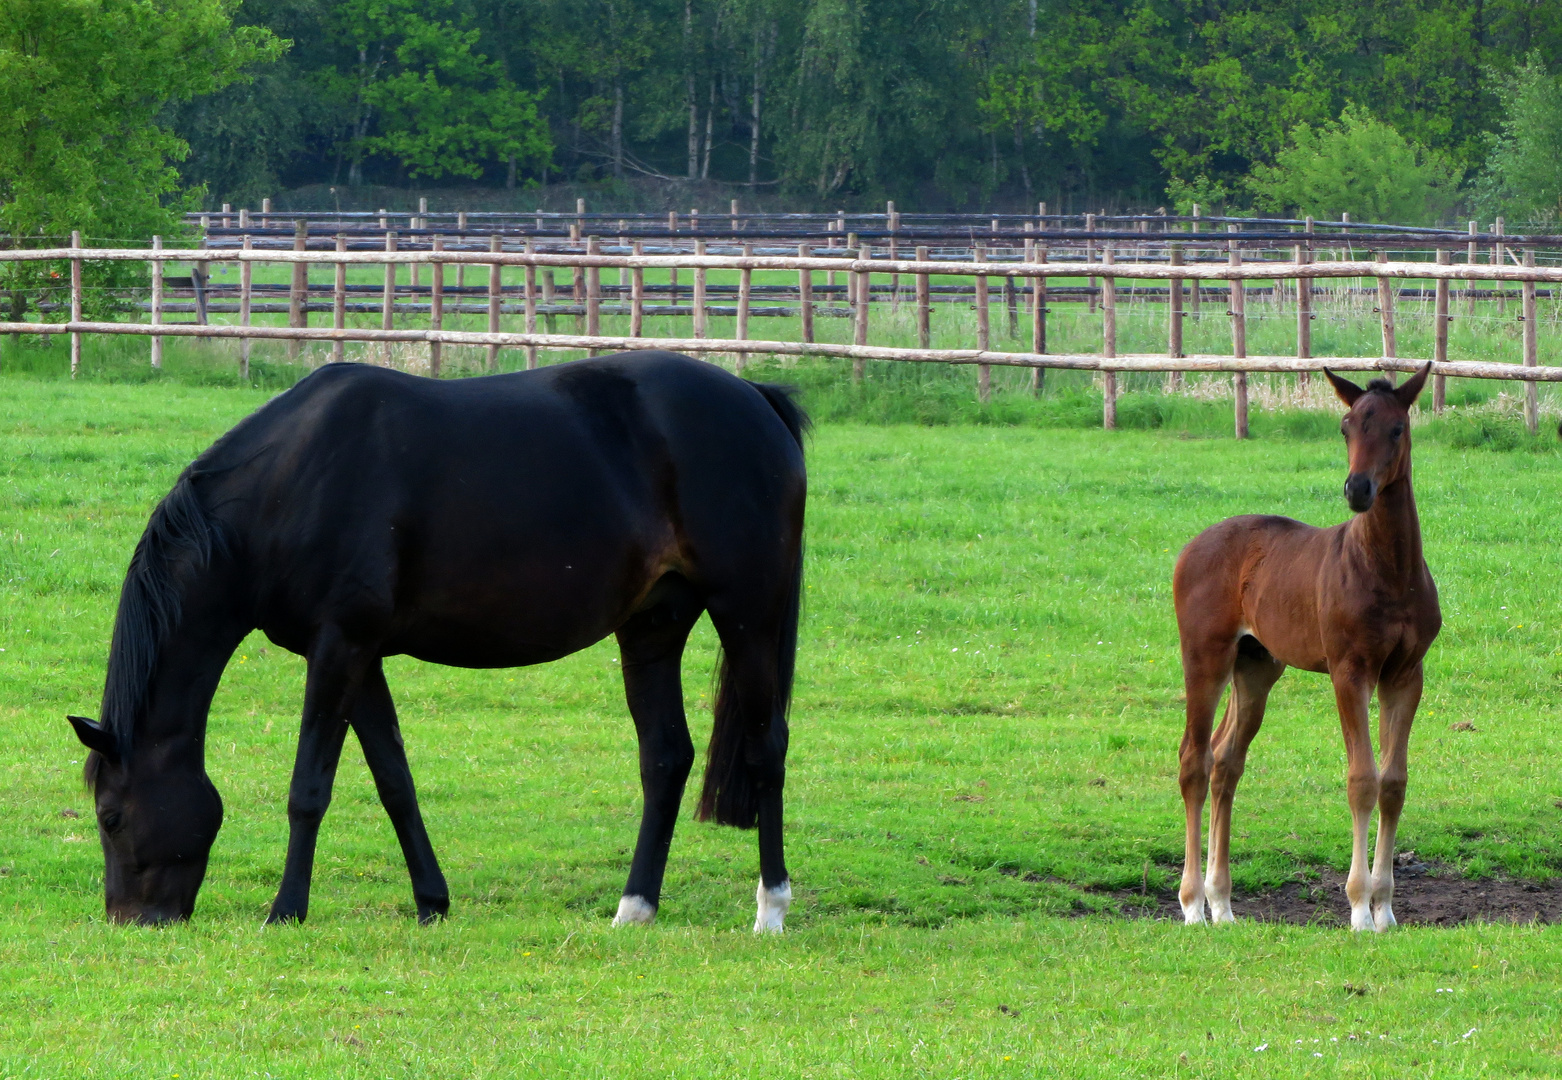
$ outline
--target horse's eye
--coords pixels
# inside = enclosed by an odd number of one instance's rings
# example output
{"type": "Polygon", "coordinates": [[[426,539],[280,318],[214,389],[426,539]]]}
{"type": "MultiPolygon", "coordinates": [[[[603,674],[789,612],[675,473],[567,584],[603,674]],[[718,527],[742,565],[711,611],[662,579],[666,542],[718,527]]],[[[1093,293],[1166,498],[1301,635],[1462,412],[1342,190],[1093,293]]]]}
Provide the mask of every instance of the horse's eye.
{"type": "Polygon", "coordinates": [[[113,832],[120,826],[122,818],[119,811],[111,810],[104,814],[100,820],[102,826],[106,831],[113,832]]]}
{"type": "Polygon", "coordinates": [[[1396,440],[1400,438],[1404,431],[1404,425],[1401,424],[1394,427],[1391,432],[1391,437],[1396,440]]]}

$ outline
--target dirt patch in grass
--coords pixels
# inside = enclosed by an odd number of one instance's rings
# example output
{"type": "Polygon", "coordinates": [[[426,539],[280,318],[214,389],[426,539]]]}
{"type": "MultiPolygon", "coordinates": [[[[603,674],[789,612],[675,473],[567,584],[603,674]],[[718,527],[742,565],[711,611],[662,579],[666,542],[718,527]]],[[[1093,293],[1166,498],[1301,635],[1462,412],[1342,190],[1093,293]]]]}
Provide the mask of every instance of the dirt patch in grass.
{"type": "MultiPolygon", "coordinates": [[[[1397,868],[1393,909],[1398,924],[1450,926],[1474,921],[1516,923],[1562,923],[1562,882],[1537,883],[1502,879],[1468,880],[1447,867],[1417,863],[1397,868]]],[[[1297,881],[1268,892],[1234,895],[1232,905],[1236,917],[1291,924],[1349,925],[1350,909],[1344,892],[1345,874],[1325,868],[1311,881],[1297,881]]],[[[1182,913],[1175,889],[1144,894],[1136,890],[1120,890],[1108,894],[1121,902],[1124,916],[1182,920],[1182,913]]]]}

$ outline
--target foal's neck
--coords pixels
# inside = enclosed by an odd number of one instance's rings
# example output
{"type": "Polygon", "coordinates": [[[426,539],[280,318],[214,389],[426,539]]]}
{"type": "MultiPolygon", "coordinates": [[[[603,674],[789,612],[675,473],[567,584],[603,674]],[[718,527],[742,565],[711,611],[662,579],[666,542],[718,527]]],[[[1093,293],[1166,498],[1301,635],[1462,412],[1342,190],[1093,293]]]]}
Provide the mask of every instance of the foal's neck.
{"type": "Polygon", "coordinates": [[[1388,574],[1399,579],[1407,579],[1418,574],[1423,563],[1422,543],[1417,510],[1412,487],[1410,470],[1408,463],[1404,474],[1380,490],[1371,508],[1352,520],[1350,533],[1364,552],[1388,574]]]}

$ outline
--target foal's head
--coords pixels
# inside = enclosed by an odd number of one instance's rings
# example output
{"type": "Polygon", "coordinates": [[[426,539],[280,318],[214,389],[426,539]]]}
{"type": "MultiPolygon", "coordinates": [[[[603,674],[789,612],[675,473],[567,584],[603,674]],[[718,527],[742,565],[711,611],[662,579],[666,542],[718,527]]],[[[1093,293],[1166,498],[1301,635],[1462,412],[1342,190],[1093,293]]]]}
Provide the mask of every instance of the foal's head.
{"type": "Polygon", "coordinates": [[[1325,373],[1339,398],[1350,408],[1340,425],[1347,445],[1349,471],[1344,487],[1345,497],[1352,510],[1359,513],[1370,509],[1379,491],[1409,474],[1410,463],[1409,409],[1424,386],[1432,366],[1429,362],[1403,385],[1397,388],[1385,378],[1373,379],[1364,389],[1326,369],[1325,373]]]}

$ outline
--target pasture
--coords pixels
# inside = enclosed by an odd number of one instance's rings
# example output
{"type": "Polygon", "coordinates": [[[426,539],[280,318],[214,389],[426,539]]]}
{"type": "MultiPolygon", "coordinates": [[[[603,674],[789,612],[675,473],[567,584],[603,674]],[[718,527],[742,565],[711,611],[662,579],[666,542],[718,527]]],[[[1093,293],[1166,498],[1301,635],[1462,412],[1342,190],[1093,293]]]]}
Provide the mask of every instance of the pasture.
{"type": "MultiPolygon", "coordinates": [[[[1351,937],[1336,880],[1350,858],[1343,753],[1327,681],[1293,671],[1277,687],[1235,803],[1233,865],[1239,918],[1281,893],[1313,910],[1306,924],[1249,921],[1216,931],[1153,919],[1181,869],[1181,805],[1174,774],[1183,714],[1169,575],[1178,548],[1204,525],[1236,512],[1280,512],[1322,525],[1343,518],[1341,449],[1331,413],[1256,417],[1252,443],[1200,436],[1228,428],[1217,401],[1158,406],[1156,429],[1107,433],[1072,425],[1089,391],[1065,380],[1040,402],[998,399],[995,423],[929,426],[851,421],[853,411],[894,419],[894,394],[864,389],[854,404],[809,367],[758,373],[817,387],[823,420],[810,444],[809,562],[788,786],[787,841],[797,899],[782,938],[750,935],[757,863],[751,834],[681,821],[656,926],[610,930],[640,809],[633,740],[611,641],[546,667],[484,673],[387,662],[428,824],[453,892],[452,919],[419,929],[399,850],[351,739],[321,839],[309,923],[265,930],[260,924],[282,870],[285,795],[302,697],[303,663],[256,636],[232,660],[212,711],[207,764],[228,809],[193,924],[158,931],[103,925],[101,860],[66,711],[95,714],[119,582],[148,512],[186,462],[273,390],[185,381],[0,379],[0,755],[7,823],[0,848],[0,1075],[205,1076],[684,1076],[1359,1075],[1562,1074],[1561,937],[1549,927],[1480,921],[1351,937]]],[[[1562,507],[1562,460],[1555,443],[1479,434],[1510,427],[1456,417],[1417,428],[1415,476],[1428,560],[1440,586],[1446,627],[1429,657],[1400,841],[1431,873],[1402,879],[1396,909],[1414,919],[1418,892],[1458,877],[1554,907],[1562,860],[1562,784],[1555,753],[1562,643],[1556,522],[1562,507]]],[[[702,620],[683,671],[695,743],[703,748],[715,643],[702,620]]],[[[901,390],[933,400],[940,373],[916,373],[901,390]]]]}

